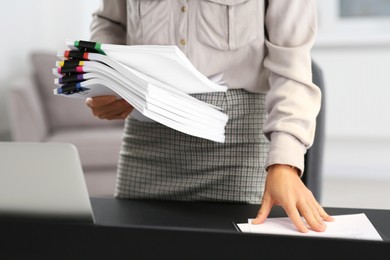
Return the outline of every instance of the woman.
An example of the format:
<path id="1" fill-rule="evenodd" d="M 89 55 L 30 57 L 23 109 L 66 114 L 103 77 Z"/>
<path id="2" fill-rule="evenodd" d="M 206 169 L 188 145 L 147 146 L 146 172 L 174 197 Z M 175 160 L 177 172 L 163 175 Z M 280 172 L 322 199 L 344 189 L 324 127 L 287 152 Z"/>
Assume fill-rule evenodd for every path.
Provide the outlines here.
<path id="1" fill-rule="evenodd" d="M 126 123 L 118 170 L 116 196 L 120 198 L 222 201 L 256 203 L 263 203 L 253 224 L 264 223 L 273 205 L 282 206 L 298 230 L 306 233 L 309 227 L 317 232 L 326 230 L 325 222 L 334 220 L 323 209 L 299 178 L 304 172 L 304 154 L 314 140 L 315 120 L 320 108 L 321 94 L 319 88 L 312 83 L 310 50 L 315 39 L 316 29 L 316 8 L 314 0 L 158 0 L 103 0 L 101 7 L 94 13 L 91 28 L 91 40 L 104 43 L 137 45 L 141 44 L 164 45 L 177 45 L 198 70 L 215 82 L 228 86 L 228 93 L 195 94 L 197 98 L 222 108 L 229 118 L 226 128 L 226 142 L 222 144 L 186 135 L 144 118 L 127 103 L 108 96 L 89 98 L 87 104 L 95 115 L 102 119 L 125 119 Z M 300 215 L 306 220 L 306 225 Z"/>

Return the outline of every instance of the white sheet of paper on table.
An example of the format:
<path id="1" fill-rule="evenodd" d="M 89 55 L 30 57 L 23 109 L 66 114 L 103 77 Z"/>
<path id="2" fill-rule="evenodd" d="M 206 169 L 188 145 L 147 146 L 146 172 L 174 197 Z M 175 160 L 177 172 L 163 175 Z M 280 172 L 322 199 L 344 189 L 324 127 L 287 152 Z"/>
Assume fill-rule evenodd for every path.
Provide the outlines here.
<path id="1" fill-rule="evenodd" d="M 306 233 L 302 233 L 297 230 L 289 218 L 286 217 L 282 218 L 269 218 L 262 224 L 250 224 L 253 219 L 248 219 L 248 223 L 241 223 L 237 225 L 242 232 L 253 233 L 273 234 L 280 235 L 308 236 L 317 237 L 342 238 L 351 239 L 374 240 L 383 241 L 382 238 L 364 213 L 354 214 L 333 216 L 336 220 L 333 222 L 326 222 L 327 228 L 325 232 L 317 232 L 310 230 Z"/>

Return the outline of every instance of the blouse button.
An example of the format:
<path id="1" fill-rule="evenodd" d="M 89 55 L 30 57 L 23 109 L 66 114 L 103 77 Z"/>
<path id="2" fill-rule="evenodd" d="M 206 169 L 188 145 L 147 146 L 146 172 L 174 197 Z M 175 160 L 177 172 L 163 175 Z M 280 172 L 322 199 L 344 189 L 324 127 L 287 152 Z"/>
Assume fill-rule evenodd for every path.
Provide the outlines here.
<path id="1" fill-rule="evenodd" d="M 180 44 L 184 46 L 185 44 L 186 46 L 187 41 L 185 39 L 181 39 L 180 42 Z"/>

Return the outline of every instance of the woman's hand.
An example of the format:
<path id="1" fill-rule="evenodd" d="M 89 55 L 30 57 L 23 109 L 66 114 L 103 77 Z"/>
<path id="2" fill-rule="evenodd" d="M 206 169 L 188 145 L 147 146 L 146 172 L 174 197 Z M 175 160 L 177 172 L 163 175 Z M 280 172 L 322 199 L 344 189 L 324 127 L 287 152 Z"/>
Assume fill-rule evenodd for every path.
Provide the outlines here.
<path id="1" fill-rule="evenodd" d="M 102 119 L 112 120 L 115 119 L 124 119 L 130 114 L 133 109 L 133 107 L 123 99 L 118 99 L 114 96 L 99 96 L 97 97 L 87 98 L 86 101 L 87 106 L 91 108 L 93 115 Z"/>
<path id="2" fill-rule="evenodd" d="M 308 232 L 308 228 L 302 219 L 301 215 L 312 230 L 320 232 L 325 231 L 326 227 L 325 221 L 334 221 L 334 218 L 328 215 L 316 200 L 311 192 L 304 184 L 299 177 L 297 169 L 291 167 L 287 165 L 273 165 L 269 167 L 262 204 L 256 219 L 253 220 L 253 224 L 263 224 L 270 212 L 273 205 L 281 205 L 297 229 L 303 233 Z"/>

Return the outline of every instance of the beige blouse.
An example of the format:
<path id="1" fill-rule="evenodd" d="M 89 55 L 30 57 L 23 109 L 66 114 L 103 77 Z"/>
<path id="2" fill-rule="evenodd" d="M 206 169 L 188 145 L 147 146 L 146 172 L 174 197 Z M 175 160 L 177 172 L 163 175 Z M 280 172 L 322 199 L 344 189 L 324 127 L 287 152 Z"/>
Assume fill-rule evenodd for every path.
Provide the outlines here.
<path id="1" fill-rule="evenodd" d="M 267 94 L 266 104 L 269 115 L 264 127 L 264 133 L 270 141 L 270 149 L 268 155 L 267 166 L 274 164 L 286 164 L 298 167 L 303 173 L 304 167 L 304 153 L 313 144 L 316 120 L 321 104 L 321 93 L 319 88 L 312 83 L 310 50 L 314 42 L 317 28 L 316 5 L 315 0 L 112 0 L 103 0 L 100 8 L 94 13 L 91 28 L 91 40 L 104 43 L 125 44 L 150 44 L 177 45 L 200 72 L 209 77 L 218 76 L 231 89 L 243 88 L 251 92 Z"/>

